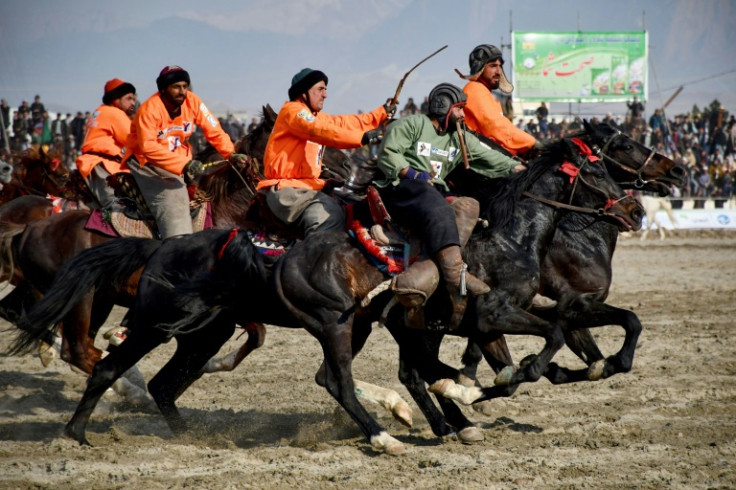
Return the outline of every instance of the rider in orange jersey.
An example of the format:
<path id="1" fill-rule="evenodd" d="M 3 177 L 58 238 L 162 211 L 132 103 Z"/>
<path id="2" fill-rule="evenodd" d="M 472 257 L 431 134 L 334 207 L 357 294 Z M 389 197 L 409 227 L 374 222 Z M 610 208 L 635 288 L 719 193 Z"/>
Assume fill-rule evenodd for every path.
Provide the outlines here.
<path id="1" fill-rule="evenodd" d="M 156 80 L 158 91 L 142 104 L 136 113 L 127 142 L 126 161 L 154 217 L 162 239 L 177 235 L 193 233 L 189 210 L 189 196 L 186 183 L 195 183 L 203 171 L 203 163 L 192 159 L 192 150 L 188 140 L 194 131 L 195 125 L 201 127 L 206 138 L 223 157 L 233 162 L 243 160 L 245 156 L 234 153 L 233 143 L 218 121 L 198 96 L 189 90 L 190 78 L 188 72 L 175 64 L 164 68 Z"/>
<path id="2" fill-rule="evenodd" d="M 135 111 L 136 97 L 136 89 L 132 84 L 116 78 L 107 82 L 104 87 L 103 104 L 96 109 L 87 123 L 84 140 L 81 150 L 82 154 L 76 159 L 76 166 L 101 210 L 109 208 L 115 200 L 113 189 L 107 185 L 106 177 L 119 172 L 127 172 L 127 166 L 122 164 L 125 144 L 130 131 L 131 119 Z"/>
<path id="3" fill-rule="evenodd" d="M 507 79 L 503 70 L 503 60 L 501 51 L 495 46 L 484 44 L 473 49 L 469 56 L 470 75 L 462 77 L 470 81 L 462 88 L 467 97 L 467 103 L 465 107 L 465 122 L 468 128 L 490 139 L 495 142 L 512 155 L 523 154 L 533 147 L 541 146 L 535 137 L 518 128 L 508 119 L 504 116 L 500 102 L 493 96 L 492 91 L 498 89 L 510 95 L 513 90 L 513 86 Z"/>
<path id="4" fill-rule="evenodd" d="M 343 230 L 345 220 L 343 210 L 335 200 L 321 192 L 326 182 L 320 177 L 324 147 L 329 146 L 344 149 L 359 147 L 375 136 L 371 131 L 376 129 L 396 107 L 388 103 L 366 114 L 333 116 L 321 112 L 327 95 L 327 76 L 321 71 L 305 68 L 294 76 L 288 92 L 289 99 L 280 110 L 264 154 L 264 172 L 266 179 L 259 183 L 258 189 L 268 189 L 266 201 L 273 214 L 286 224 L 294 224 L 306 235 L 314 231 Z"/>

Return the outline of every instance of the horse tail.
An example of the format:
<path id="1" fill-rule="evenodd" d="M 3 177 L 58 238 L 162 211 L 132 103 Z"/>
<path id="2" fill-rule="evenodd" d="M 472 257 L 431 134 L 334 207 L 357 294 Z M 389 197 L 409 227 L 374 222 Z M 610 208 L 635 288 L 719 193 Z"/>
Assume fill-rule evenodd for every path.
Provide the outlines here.
<path id="1" fill-rule="evenodd" d="M 59 322 L 70 312 L 83 297 L 95 288 L 123 285 L 131 275 L 145 264 L 150 256 L 161 246 L 162 241 L 139 238 L 122 238 L 112 240 L 83 251 L 76 255 L 59 270 L 45 296 L 15 323 L 21 330 L 9 350 L 10 355 L 24 353 L 49 331 L 55 331 Z"/>

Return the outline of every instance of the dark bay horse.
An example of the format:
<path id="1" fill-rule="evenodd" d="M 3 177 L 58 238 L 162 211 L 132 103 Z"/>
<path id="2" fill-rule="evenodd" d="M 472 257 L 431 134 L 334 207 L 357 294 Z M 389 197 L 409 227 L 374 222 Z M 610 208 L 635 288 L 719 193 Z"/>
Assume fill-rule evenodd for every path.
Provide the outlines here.
<path id="1" fill-rule="evenodd" d="M 173 431 L 179 433 L 185 425 L 175 406 L 175 399 L 200 375 L 202 367 L 230 336 L 236 322 L 255 321 L 278 325 L 304 327 L 322 344 L 326 367 L 320 381 L 358 424 L 375 449 L 391 453 L 401 452 L 403 445 L 389 435 L 356 400 L 351 372 L 352 357 L 362 346 L 371 328 L 390 298 L 381 293 L 367 306 L 359 302 L 387 279 L 345 233 L 336 232 L 311 235 L 276 262 L 274 274 L 268 274 L 269 264 L 255 252 L 243 231 L 224 232 L 211 230 L 161 243 L 124 238 L 82 252 L 61 269 L 45 297 L 22 320 L 24 330 L 15 347 L 22 350 L 65 315 L 93 286 L 114 283 L 147 263 L 139 284 L 129 339 L 95 366 L 86 391 L 65 433 L 81 443 L 86 443 L 86 425 L 101 395 L 125 371 L 147 353 L 171 337 L 177 338 L 177 352 L 149 384 L 149 389 Z M 493 230 L 470 239 L 469 251 L 476 265 L 505 262 L 504 273 L 519 280 L 514 284 L 502 284 L 486 271 L 495 289 L 472 306 L 477 315 L 469 314 L 463 332 L 482 345 L 504 333 L 540 335 L 548 341 L 539 356 L 515 374 L 510 383 L 537 380 L 564 339 L 559 328 L 524 311 L 538 288 L 539 255 L 552 234 L 560 213 L 539 202 L 538 198 L 569 202 L 588 212 L 605 215 L 635 229 L 640 223 L 641 212 L 636 201 L 623 194 L 601 166 L 580 158 L 569 141 L 561 141 L 527 171 L 507 180 L 506 190 L 491 198 L 484 214 L 496 213 Z M 493 255 L 503 234 L 523 244 Z M 440 380 L 446 374 L 427 371 L 421 375 L 429 381 Z"/>

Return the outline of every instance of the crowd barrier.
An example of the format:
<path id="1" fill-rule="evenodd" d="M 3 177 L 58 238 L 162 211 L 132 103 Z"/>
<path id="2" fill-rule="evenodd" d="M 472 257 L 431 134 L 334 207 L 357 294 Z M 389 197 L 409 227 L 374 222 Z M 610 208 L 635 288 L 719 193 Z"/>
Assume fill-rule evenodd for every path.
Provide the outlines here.
<path id="1" fill-rule="evenodd" d="M 675 219 L 674 223 L 667 212 L 661 209 L 656 212 L 657 220 L 663 228 L 668 230 L 685 229 L 731 229 L 736 230 L 736 199 L 722 200 L 717 201 L 711 198 L 671 198 L 667 198 L 673 205 L 672 213 Z M 648 218 L 644 217 L 644 227 Z M 655 230 L 656 225 L 652 225 Z"/>

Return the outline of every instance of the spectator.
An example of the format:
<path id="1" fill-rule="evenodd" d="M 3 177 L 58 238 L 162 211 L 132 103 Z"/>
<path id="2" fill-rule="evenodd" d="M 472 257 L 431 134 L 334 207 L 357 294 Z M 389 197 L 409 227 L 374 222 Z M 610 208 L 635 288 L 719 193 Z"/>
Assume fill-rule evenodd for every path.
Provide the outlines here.
<path id="1" fill-rule="evenodd" d="M 251 123 L 248 125 L 247 130 L 248 133 L 252 133 L 258 126 L 259 122 L 257 118 L 253 117 L 255 118 L 252 118 Z"/>
<path id="2" fill-rule="evenodd" d="M 425 96 L 423 101 L 421 105 L 420 106 L 420 112 L 423 114 L 427 114 L 429 109 L 429 101 L 427 96 Z"/>
<path id="3" fill-rule="evenodd" d="M 403 109 L 403 111 L 408 117 L 408 115 L 412 115 L 417 113 L 418 109 L 415 103 L 414 102 L 413 98 L 409 97 Z"/>
<path id="4" fill-rule="evenodd" d="M 81 152 L 81 147 L 83 143 L 85 126 L 86 126 L 86 121 L 81 111 L 78 111 L 75 117 L 72 121 L 70 126 L 71 134 L 74 139 L 74 147 L 77 152 Z"/>
<path id="5" fill-rule="evenodd" d="M 34 102 L 31 104 L 30 109 L 31 117 L 34 127 L 39 123 L 43 122 L 43 114 L 46 110 L 43 103 L 41 103 L 41 98 L 39 94 L 34 97 Z"/>
<path id="6" fill-rule="evenodd" d="M 536 109 L 535 113 L 537 118 L 539 131 L 544 137 L 548 131 L 548 119 L 549 112 L 545 102 L 541 102 L 540 106 Z"/>
<path id="7" fill-rule="evenodd" d="M 644 110 L 644 105 L 638 100 L 637 96 L 633 96 L 633 101 L 627 101 L 628 112 L 632 116 L 632 120 L 643 116 Z"/>
<path id="8" fill-rule="evenodd" d="M 7 102 L 5 98 L 0 101 L 0 116 L 2 119 L 2 126 L 0 129 L 1 137 L 0 146 L 4 149 L 9 149 L 10 147 L 9 137 L 8 133 L 11 127 L 12 121 L 10 118 L 10 107 Z"/>

